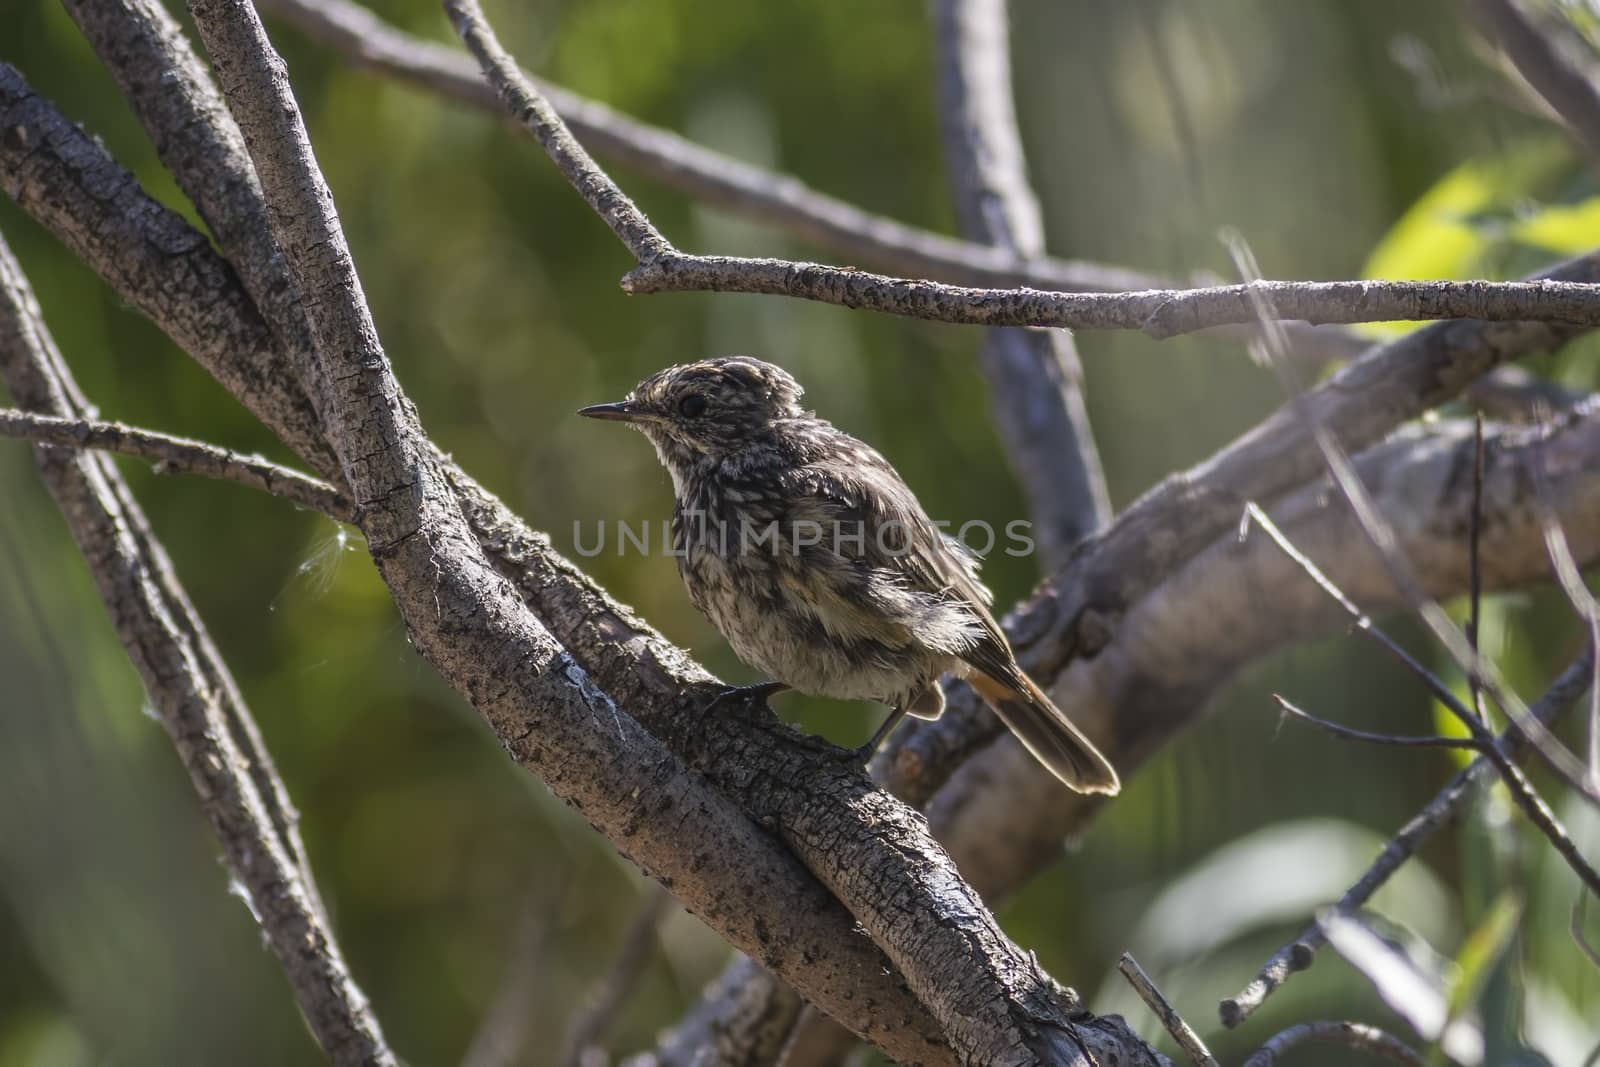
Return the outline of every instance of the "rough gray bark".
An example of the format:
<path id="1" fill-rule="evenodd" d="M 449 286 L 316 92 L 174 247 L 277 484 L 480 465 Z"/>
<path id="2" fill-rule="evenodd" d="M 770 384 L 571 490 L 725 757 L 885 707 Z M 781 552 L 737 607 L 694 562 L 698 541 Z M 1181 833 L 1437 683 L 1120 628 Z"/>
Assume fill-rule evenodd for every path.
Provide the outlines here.
<path id="1" fill-rule="evenodd" d="M 340 953 L 315 891 L 287 795 L 259 740 L 251 714 L 136 502 L 108 457 L 72 449 L 37 446 L 39 469 L 88 565 L 116 629 L 194 785 L 201 807 L 216 832 L 231 873 L 245 890 L 315 1037 L 335 1064 L 393 1065 L 396 1061 Z M 0 240 L 0 372 L 15 400 L 27 409 L 78 419 L 87 407 L 44 324 L 28 284 L 8 246 Z"/>
<path id="2" fill-rule="evenodd" d="M 854 920 L 774 840 L 742 831 L 719 842 L 718 849 L 755 849 L 730 885 L 745 886 L 751 871 L 766 871 L 759 899 L 719 903 L 702 877 L 674 881 L 675 895 L 723 935 L 790 978 L 854 1029 L 905 1062 L 945 1062 L 939 1031 L 880 952 L 853 929 Z M 537 590 L 553 600 L 581 604 L 584 614 L 544 616 L 587 670 L 594 662 L 651 674 L 655 699 L 691 715 L 718 689 L 712 677 L 593 585 L 500 502 L 437 454 L 496 569 L 513 578 L 521 590 Z M 273 342 L 238 281 L 199 233 L 189 229 L 187 246 L 213 260 L 202 266 L 217 288 L 195 296 L 208 307 L 234 312 L 215 316 L 211 332 L 187 334 L 163 316 L 169 311 L 181 317 L 185 311 L 139 292 L 140 285 L 160 285 L 161 275 L 143 271 L 145 248 L 141 235 L 112 230 L 83 230 L 85 260 L 166 332 L 195 346 L 188 350 L 207 370 Z M 0 181 L 21 191 L 18 201 L 46 226 L 61 234 L 73 223 L 58 214 L 89 194 L 79 172 L 63 165 L 23 170 L 0 138 Z M 82 131 L 60 119 L 45 102 L 24 90 L 28 116 L 72 133 L 79 141 L 71 158 L 93 161 L 89 176 L 101 178 L 115 165 Z M 310 406 L 285 356 L 271 382 L 277 390 L 255 413 L 276 430 L 279 410 Z M 590 815 L 624 851 L 640 859 L 629 839 L 639 832 L 631 818 L 608 822 Z M 767 727 L 768 744 L 792 747 L 805 744 L 790 731 Z M 684 810 L 693 810 L 706 791 L 698 780 L 684 786 Z M 157 204 L 157 234 L 187 224 Z M 520 722 L 509 725 L 501 739 L 526 743 L 531 728 Z M 721 913 L 731 912 L 742 934 L 717 923 Z M 118 170 L 118 180 L 143 197 L 132 177 Z M 722 813 L 719 796 L 704 798 L 714 813 Z M 671 879 L 671 867 L 640 865 Z M 748 728 L 731 719 L 723 727 L 736 732 Z M 584 711 L 582 727 L 589 730 L 595 721 Z M 796 978 L 795 969 L 809 970 L 810 980 Z M 654 770 L 640 781 L 655 781 Z M 551 751 L 540 756 L 558 762 Z M 821 762 L 830 756 L 812 751 Z"/>
<path id="3" fill-rule="evenodd" d="M 868 783 L 848 763 L 823 764 L 795 753 L 771 774 L 751 774 L 752 761 L 769 759 L 770 745 L 748 752 L 748 739 L 725 730 L 703 715 L 672 722 L 654 716 L 643 721 L 660 736 L 694 736 L 688 749 L 716 757 L 702 768 L 723 790 L 737 795 L 749 811 L 773 822 L 802 860 L 848 907 L 899 968 L 920 1001 L 928 1007 L 963 1062 L 1069 1062 L 1080 1054 L 1064 993 L 1002 931 L 932 839 L 920 817 Z M 558 117 L 500 47 L 474 0 L 446 0 L 446 11 L 515 116 L 525 123 L 571 183 L 640 261 L 651 262 L 671 254 L 669 244 L 572 138 Z"/>
<path id="4" fill-rule="evenodd" d="M 266 323 L 227 262 L 217 255 L 206 237 L 145 193 L 101 146 L 32 91 L 15 67 L 0 63 L 0 187 L 203 366 L 289 446 L 324 476 L 338 469 L 313 410 L 296 377 L 284 374 L 285 365 Z"/>
<path id="5" fill-rule="evenodd" d="M 804 1002 L 751 958 L 739 957 L 703 992 L 699 1010 L 688 1015 L 659 1040 L 655 1050 L 624 1059 L 622 1067 L 761 1067 L 778 1062 L 790 1033 L 801 1014 Z"/>
<path id="6" fill-rule="evenodd" d="M 288 353 L 300 379 L 317 385 L 318 370 L 305 329 L 299 299 L 275 245 L 259 238 L 266 232 L 265 210 L 243 144 L 208 73 L 175 20 L 158 0 L 63 0 L 66 7 L 133 108 L 162 161 L 201 216 L 221 250 L 238 273 L 278 343 Z"/>
<path id="7" fill-rule="evenodd" d="M 997 247 L 1022 264 L 1044 256 L 1045 234 L 1039 205 L 1030 184 L 1014 106 L 1006 0 L 932 0 L 931 9 L 938 63 L 939 112 L 960 227 L 971 241 Z M 979 362 L 990 384 L 992 419 L 1003 439 L 1007 456 L 1024 489 L 1045 568 L 1058 567 L 1073 544 L 1106 523 L 1112 510 L 1083 395 L 1083 371 L 1070 333 L 1062 330 L 1043 331 L 1004 327 L 986 332 Z"/>
<path id="8" fill-rule="evenodd" d="M 1600 324 L 1600 299 L 1591 287 L 1569 279 L 1522 282 L 1451 281 L 1335 282 L 1266 281 L 1192 289 L 1110 293 L 1047 292 L 1028 289 L 980 289 L 886 276 L 852 269 L 776 259 L 691 255 L 675 251 L 633 269 L 623 277 L 623 289 L 631 295 L 675 291 L 709 291 L 779 295 L 933 321 L 991 326 L 1061 327 L 1082 330 L 1137 330 L 1157 339 L 1256 321 L 1252 291 L 1271 303 L 1280 319 L 1343 324 L 1397 320 L 1480 320 L 1503 323 L 1533 321 L 1591 327 Z"/>

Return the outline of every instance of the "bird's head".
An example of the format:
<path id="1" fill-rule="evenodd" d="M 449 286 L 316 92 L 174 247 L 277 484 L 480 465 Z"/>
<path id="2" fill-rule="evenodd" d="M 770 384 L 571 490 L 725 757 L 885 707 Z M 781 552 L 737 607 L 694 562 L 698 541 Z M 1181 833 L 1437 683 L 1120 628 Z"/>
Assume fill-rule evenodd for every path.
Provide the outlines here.
<path id="1" fill-rule="evenodd" d="M 777 366 L 750 357 L 740 356 L 704 360 L 667 368 L 640 382 L 623 401 L 586 407 L 577 413 L 586 417 L 624 421 L 647 435 L 666 464 L 691 463 L 703 456 L 717 457 L 735 452 L 772 434 L 776 423 L 804 415 L 799 403 L 804 391 L 792 376 Z"/>

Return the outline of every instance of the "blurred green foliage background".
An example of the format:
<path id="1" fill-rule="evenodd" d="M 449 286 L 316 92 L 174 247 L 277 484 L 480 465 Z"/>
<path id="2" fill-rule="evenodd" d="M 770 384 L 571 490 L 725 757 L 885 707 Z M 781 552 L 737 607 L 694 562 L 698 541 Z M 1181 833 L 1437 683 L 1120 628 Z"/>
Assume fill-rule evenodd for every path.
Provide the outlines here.
<path id="1" fill-rule="evenodd" d="M 622 294 L 625 253 L 524 136 L 498 121 L 359 71 L 286 27 L 275 26 L 388 351 L 435 439 L 566 551 L 603 521 L 660 522 L 670 509 L 668 481 L 642 440 L 571 416 L 666 364 L 711 354 L 754 352 L 794 371 L 819 411 L 889 455 L 936 516 L 1004 523 L 1027 514 L 996 443 L 975 356 L 979 332 L 758 296 Z M 1523 109 L 1449 0 L 1215 0 L 1207 5 L 1016 0 L 1013 9 L 1019 110 L 1055 253 L 1173 274 L 1227 269 L 1218 226 L 1241 228 L 1270 277 L 1507 276 L 1600 242 L 1593 184 L 1554 127 Z M 608 962 L 648 888 L 602 839 L 507 760 L 489 733 L 413 654 L 361 544 L 328 521 L 235 486 L 159 476 L 134 461 L 123 465 L 243 686 L 304 817 L 303 831 L 347 954 L 394 1046 L 411 1064 L 458 1063 L 484 1017 L 529 913 L 548 928 L 526 1062 L 552 1063 L 567 1019 Z M 22 444 L 0 444 L 0 1064 L 293 1064 L 319 1058 L 199 811 Z M 1363 981 L 1329 955 L 1237 1034 L 1215 1033 L 1214 1007 L 1319 905 L 1333 899 L 1453 768 L 1440 753 L 1350 749 L 1276 720 L 1266 694 L 1281 688 L 1356 726 L 1427 731 L 1426 694 L 1364 647 L 1340 638 L 1270 657 L 1218 697 L 1208 720 L 1141 772 L 1077 848 L 1002 909 L 1007 929 L 1057 976 L 1156 1034 L 1111 967 L 1131 947 L 1224 1057 L 1235 1059 L 1281 1026 L 1312 1017 L 1371 1019 L 1404 1030 Z M 936 121 L 929 25 L 920 3 L 709 3 L 686 0 L 531 0 L 490 5 L 506 43 L 536 72 L 627 111 L 890 216 L 948 232 L 953 222 Z M 1576 1064 L 1600 1036 L 1600 979 L 1565 934 L 1574 882 L 1497 802 L 1429 851 L 1379 905 L 1451 956 L 1507 887 L 1526 895 L 1524 918 L 1486 1009 L 1506 1039 L 1520 1031 L 1555 1064 Z M 1235 343 L 1081 336 L 1092 417 L 1118 505 L 1246 429 L 1280 402 L 1276 384 Z M 0 218 L 75 372 L 105 416 L 289 458 L 236 403 L 8 201 Z M 189 211 L 109 79 L 62 10 L 49 0 L 11 0 L 0 55 L 107 145 L 161 199 Z M 615 1050 L 643 1048 L 725 962 L 728 949 L 693 919 L 674 913 L 613 1038 Z M 584 564 L 617 595 L 732 681 L 754 680 L 689 606 L 669 559 L 614 550 Z M 829 257 L 617 169 L 617 177 L 674 240 L 694 251 Z M 1489 620 L 1510 675 L 1533 693 L 1577 641 L 1560 598 L 1537 591 L 1494 599 Z M 864 739 L 877 710 L 784 698 L 779 710 L 843 744 Z M 422 36 L 449 39 L 443 16 L 428 0 L 385 0 L 379 12 Z M 1035 561 L 996 554 L 986 572 L 1002 605 L 1028 591 Z M 1536 370 L 1591 385 L 1593 361 L 1579 351 L 1540 361 Z M 1597 823 L 1566 810 L 1593 843 Z"/>

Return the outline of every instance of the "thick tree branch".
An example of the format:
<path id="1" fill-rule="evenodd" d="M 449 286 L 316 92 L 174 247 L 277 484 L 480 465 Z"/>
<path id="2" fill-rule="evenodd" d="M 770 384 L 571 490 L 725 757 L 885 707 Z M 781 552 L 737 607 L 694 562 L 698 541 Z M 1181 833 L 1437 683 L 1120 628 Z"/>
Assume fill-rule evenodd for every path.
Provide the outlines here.
<path id="1" fill-rule="evenodd" d="M 240 722 L 254 735 L 254 720 L 177 581 L 170 563 L 115 467 L 103 456 L 42 446 L 38 450 L 41 473 L 82 552 L 116 628 L 194 784 L 202 808 L 216 832 L 232 874 L 244 888 L 318 1042 L 337 1064 L 395 1064 L 376 1020 L 345 965 L 314 890 L 284 789 L 269 762 L 252 759 L 251 747 L 239 743 Z M 15 399 L 26 407 L 78 420 L 86 407 L 42 321 L 33 295 L 8 247 L 0 241 L 0 371 Z M 263 773 L 274 779 L 269 790 L 257 789 Z"/>
<path id="2" fill-rule="evenodd" d="M 1060 990 L 1000 930 L 993 918 L 956 873 L 919 818 L 840 763 L 831 773 L 818 767 L 807 778 L 796 774 L 798 767 L 742 786 L 741 796 L 752 809 L 782 817 L 785 839 L 860 921 L 905 975 L 908 983 L 937 1019 L 960 1057 L 971 1061 L 1076 1062 L 1083 1050 Z M 566 132 L 560 120 L 510 61 L 473 0 L 446 0 L 446 11 L 515 115 L 526 121 L 565 175 L 639 257 L 665 254 L 659 235 Z M 716 739 L 702 735 L 698 751 L 710 751 Z M 936 885 L 937 891 L 927 898 L 915 887 Z M 814 803 L 825 794 L 831 804 Z"/>
<path id="3" fill-rule="evenodd" d="M 721 899 L 714 872 L 673 883 L 674 893 L 724 936 L 794 982 L 853 1029 L 905 1062 L 949 1063 L 939 1030 L 879 951 L 854 930 L 854 921 L 779 845 L 762 835 L 751 840 L 747 829 L 719 841 L 718 818 L 727 818 L 718 798 L 712 798 L 708 837 L 734 855 L 745 845 L 754 850 L 737 865 L 736 892 L 747 892 L 752 872 L 765 872 L 758 906 Z M 436 451 L 484 549 L 534 607 L 557 626 L 557 633 L 587 669 L 608 668 L 603 685 L 642 676 L 655 685 L 643 691 L 664 711 L 693 715 L 716 686 L 710 675 L 597 588 L 505 507 Z M 274 342 L 238 281 L 204 238 L 160 205 L 149 215 L 156 236 L 182 227 L 216 287 L 195 300 L 218 311 L 210 331 L 189 333 L 180 328 L 185 309 L 139 290 L 141 284 L 160 284 L 159 277 L 139 270 L 148 249 L 140 233 L 87 229 L 90 265 L 169 334 L 197 347 L 189 351 L 207 369 Z M 59 234 L 75 224 L 65 214 L 78 197 L 94 200 L 86 179 L 103 177 L 110 162 L 82 131 L 60 119 L 43 100 L 26 94 L 38 107 L 29 115 L 48 121 L 95 149 L 72 157 L 94 163 L 86 172 L 59 164 L 31 175 L 41 192 L 22 201 L 38 221 Z M 276 401 L 311 412 L 286 355 L 269 381 L 277 388 Z M 34 139 L 34 127 L 24 126 L 20 139 L 0 138 L 0 178 L 15 172 L 19 162 L 11 151 Z M 519 751 L 527 749 L 532 729 L 519 720 L 505 723 L 502 739 Z M 117 184 L 118 196 L 144 196 L 131 176 L 118 170 Z M 705 791 L 697 784 L 686 790 L 683 810 L 693 810 Z M 671 783 L 671 774 L 651 768 L 645 781 Z M 256 413 L 276 430 L 274 403 Z M 716 921 L 724 909 L 738 919 L 731 928 Z M 744 724 L 726 723 L 723 728 L 738 735 Z M 779 743 L 794 744 L 793 735 L 779 732 Z M 223 165 L 221 161 L 196 159 L 195 165 Z M 630 829 L 632 823 L 619 815 L 617 825 Z M 625 850 L 639 859 L 638 849 L 625 843 Z M 672 871 L 640 860 L 646 869 Z M 794 968 L 807 968 L 810 979 L 797 975 Z"/>
<path id="4" fill-rule="evenodd" d="M 1018 262 L 1037 260 L 1044 255 L 1045 235 L 1038 202 L 1031 188 L 1013 101 L 1008 23 L 1004 0 L 932 0 L 931 9 L 937 55 L 941 123 L 961 230 L 974 241 L 1001 248 Z M 1110 501 L 1082 392 L 1083 371 L 1069 332 L 999 328 L 986 333 L 979 362 L 990 384 L 993 419 L 1013 468 L 1022 484 L 1046 569 L 1059 565 L 1072 545 L 1110 519 Z"/>
<path id="5" fill-rule="evenodd" d="M 283 69 L 247 3 L 198 1 L 191 6 L 259 175 L 275 233 L 303 296 L 330 392 L 319 401 L 361 510 L 363 532 L 417 647 L 487 719 L 517 759 L 578 807 L 635 860 L 737 945 L 756 954 L 896 1057 L 914 1062 L 940 1060 L 940 1049 L 915 1035 L 928 1031 L 914 1002 L 896 989 L 870 942 L 847 934 L 848 916 L 730 803 L 712 793 L 604 694 L 483 558 L 391 372 L 360 293 L 326 185 L 317 169 Z"/>
<path id="6" fill-rule="evenodd" d="M 151 460 L 162 473 L 184 472 L 232 482 L 273 494 L 342 522 L 354 520 L 350 502 L 331 485 L 280 465 L 210 444 L 113 422 L 58 417 L 0 408 L 0 435 L 46 444 L 114 452 Z"/>
<path id="7" fill-rule="evenodd" d="M 230 265 L 215 253 L 206 237 L 148 195 L 104 148 L 32 91 L 15 68 L 0 63 L 0 188 L 185 350 L 322 476 L 337 475 L 337 466 L 309 400 L 294 374 L 287 374 L 273 337 Z"/>
<path id="8" fill-rule="evenodd" d="M 319 374 L 296 292 L 275 243 L 262 239 L 267 233 L 265 210 L 243 141 L 208 73 L 175 20 L 159 0 L 63 0 L 66 7 L 133 108 L 162 161 L 193 204 L 252 298 L 281 350 L 287 352 L 301 381 L 313 383 L 312 396 L 320 389 Z"/>

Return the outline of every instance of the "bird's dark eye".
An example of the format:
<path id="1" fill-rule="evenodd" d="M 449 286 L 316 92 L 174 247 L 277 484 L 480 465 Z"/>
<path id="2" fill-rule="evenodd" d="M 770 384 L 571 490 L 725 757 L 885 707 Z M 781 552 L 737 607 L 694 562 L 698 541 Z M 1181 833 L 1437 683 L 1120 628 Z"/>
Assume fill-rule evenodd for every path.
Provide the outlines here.
<path id="1" fill-rule="evenodd" d="M 687 418 L 696 418 L 704 414 L 707 407 L 707 398 L 701 394 L 691 394 L 681 399 L 678 404 L 678 411 Z"/>

